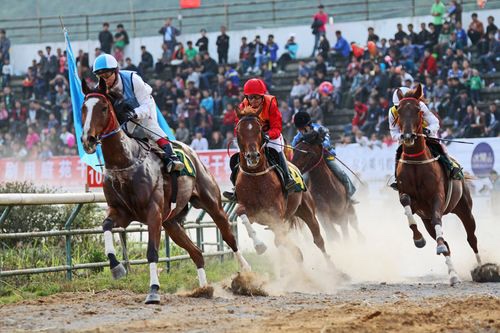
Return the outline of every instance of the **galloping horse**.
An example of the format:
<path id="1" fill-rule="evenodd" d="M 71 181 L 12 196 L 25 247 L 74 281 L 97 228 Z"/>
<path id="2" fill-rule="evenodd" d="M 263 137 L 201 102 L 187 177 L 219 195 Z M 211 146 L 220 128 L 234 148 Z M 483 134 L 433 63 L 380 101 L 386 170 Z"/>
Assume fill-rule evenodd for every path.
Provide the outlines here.
<path id="1" fill-rule="evenodd" d="M 415 213 L 420 216 L 428 232 L 437 242 L 437 254 L 444 254 L 450 277 L 450 284 L 454 285 L 460 281 L 452 263 L 450 247 L 444 238 L 441 217 L 449 213 L 454 213 L 459 217 L 465 228 L 467 235 L 467 240 L 476 255 L 477 264 L 481 266 L 481 260 L 478 252 L 476 235 L 474 234 L 476 226 L 472 212 L 472 198 L 464 180 L 452 180 L 438 162 L 439 156 L 434 157 L 429 148 L 423 130 L 423 113 L 420 109 L 419 102 L 422 98 L 422 88 L 419 84 L 416 89 L 408 92 L 404 97 L 399 88 L 397 93 L 400 101 L 397 121 L 401 130 L 403 143 L 403 149 L 402 156 L 397 167 L 398 188 L 400 196 L 400 201 L 404 208 L 410 227 L 413 232 L 413 239 L 416 246 L 420 248 L 425 246 L 425 240 L 419 231 L 412 214 Z"/>
<path id="2" fill-rule="evenodd" d="M 239 206 L 237 212 L 253 240 L 258 253 L 266 249 L 257 238 L 250 221 L 256 221 L 269 227 L 275 233 L 275 244 L 278 248 L 282 245 L 289 250 L 298 262 L 303 262 L 303 254 L 296 245 L 289 242 L 286 237 L 292 223 L 296 221 L 297 216 L 304 221 L 312 233 L 316 246 L 321 250 L 327 261 L 331 263 L 329 256 L 325 249 L 323 238 L 320 233 L 320 227 L 315 215 L 315 206 L 310 192 L 293 192 L 287 196 L 283 193 L 281 183 L 278 175 L 274 170 L 275 166 L 270 166 L 265 151 L 264 135 L 261 122 L 255 114 L 237 110 L 239 121 L 236 128 L 240 162 L 239 169 L 235 184 L 235 188 Z M 259 248 L 258 245 L 265 248 Z M 287 221 L 291 223 L 287 225 Z"/>
<path id="3" fill-rule="evenodd" d="M 166 173 L 162 167 L 160 158 L 152 152 L 151 147 L 125 135 L 119 125 L 113 105 L 113 96 L 107 95 L 105 83 L 101 78 L 97 90 L 91 91 L 83 79 L 82 86 L 85 97 L 82 112 L 83 131 L 81 139 L 86 153 L 95 153 L 97 144 L 101 142 L 105 163 L 104 192 L 108 206 L 107 216 L 103 223 L 105 250 L 110 262 L 110 267 L 114 278 L 120 278 L 126 274 L 125 267 L 116 259 L 111 230 L 115 227 L 125 228 L 133 221 L 139 221 L 148 225 L 148 238 L 147 257 L 150 267 L 150 291 L 146 299 L 146 304 L 156 304 L 160 302 L 158 273 L 157 269 L 158 255 L 162 225 L 173 241 L 188 252 L 197 267 L 200 287 L 206 287 L 207 283 L 202 252 L 193 243 L 185 232 L 181 225 L 187 215 L 189 201 L 194 207 L 206 210 L 220 230 L 224 240 L 235 253 L 242 270 L 251 270 L 249 265 L 238 250 L 236 240 L 232 233 L 226 214 L 222 208 L 220 190 L 215 180 L 198 158 L 195 152 L 185 145 L 177 143 L 192 162 L 195 172 L 195 177 L 179 176 L 177 184 L 177 198 L 175 206 L 170 204 L 172 197 L 172 175 Z"/>
<path id="4" fill-rule="evenodd" d="M 348 238 L 348 222 L 354 228 L 360 239 L 364 239 L 364 237 L 359 229 L 356 213 L 353 204 L 348 200 L 346 190 L 339 179 L 334 175 L 328 167 L 325 161 L 321 135 L 315 131 L 310 132 L 312 133 L 307 133 L 300 142 L 296 145 L 296 149 L 293 155 L 292 161 L 299 169 L 303 175 L 307 175 L 308 184 L 314 200 L 318 214 L 320 222 L 325 230 L 327 237 L 339 239 L 339 235 L 335 228 L 334 223 L 339 225 L 342 230 L 344 238 Z"/>

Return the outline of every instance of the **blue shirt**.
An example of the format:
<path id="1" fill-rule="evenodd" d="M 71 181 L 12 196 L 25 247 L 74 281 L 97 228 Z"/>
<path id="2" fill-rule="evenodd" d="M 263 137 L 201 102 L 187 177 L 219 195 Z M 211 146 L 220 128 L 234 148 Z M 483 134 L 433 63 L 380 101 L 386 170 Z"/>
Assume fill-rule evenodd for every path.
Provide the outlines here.
<path id="1" fill-rule="evenodd" d="M 321 129 L 322 130 L 324 134 L 325 133 L 322 145 L 331 155 L 336 156 L 336 154 L 335 150 L 331 145 L 330 141 L 329 130 L 325 127 L 321 125 L 316 123 L 313 123 L 309 126 L 311 126 L 313 130 L 319 133 Z M 295 136 L 292 141 L 291 145 L 294 147 L 299 143 L 303 136 L 303 134 L 299 131 Z"/>
<path id="2" fill-rule="evenodd" d="M 277 44 L 276 43 L 272 43 L 271 45 L 266 44 L 264 48 L 264 51 L 265 53 L 270 55 L 270 58 L 272 62 L 275 62 L 277 59 L 277 52 L 279 48 Z"/>
<path id="3" fill-rule="evenodd" d="M 214 113 L 214 101 L 212 97 L 210 96 L 206 98 L 203 98 L 200 105 L 200 106 L 205 108 L 209 114 L 213 115 Z"/>
<path id="4" fill-rule="evenodd" d="M 334 49 L 344 57 L 348 57 L 350 53 L 351 49 L 349 43 L 342 37 L 340 37 L 337 41 L 334 47 Z"/>
<path id="5" fill-rule="evenodd" d="M 467 35 L 464 29 L 459 29 L 461 30 L 456 29 L 455 31 L 457 39 L 457 40 L 461 42 L 461 46 L 463 47 L 467 46 Z"/>

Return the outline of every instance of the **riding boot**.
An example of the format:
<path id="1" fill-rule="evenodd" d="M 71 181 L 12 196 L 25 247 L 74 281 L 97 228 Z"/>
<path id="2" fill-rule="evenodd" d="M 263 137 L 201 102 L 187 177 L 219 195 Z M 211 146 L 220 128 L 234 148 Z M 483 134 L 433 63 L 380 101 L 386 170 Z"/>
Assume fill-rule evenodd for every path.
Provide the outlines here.
<path id="1" fill-rule="evenodd" d="M 232 191 L 225 191 L 223 192 L 223 196 L 230 201 L 235 201 L 236 203 L 237 199 L 235 189 L 235 183 L 237 175 L 239 168 L 239 164 L 236 164 L 231 170 L 231 174 L 230 179 L 233 185 Z"/>
<path id="2" fill-rule="evenodd" d="M 290 173 L 288 166 L 287 160 L 285 156 L 283 151 L 278 154 L 279 156 L 279 165 L 283 172 L 284 179 L 285 185 L 285 191 L 289 191 L 294 188 L 295 184 L 296 184 L 294 180 L 291 178 Z"/>
<path id="3" fill-rule="evenodd" d="M 180 161 L 178 157 L 173 151 L 173 149 L 171 143 L 169 142 L 161 147 L 161 149 L 166 153 L 163 157 L 163 161 L 167 172 L 170 173 L 174 171 L 180 171 L 184 168 L 184 164 Z"/>
<path id="4" fill-rule="evenodd" d="M 450 177 L 451 178 L 455 180 L 460 180 L 464 178 L 463 171 L 462 173 L 462 168 L 459 166 L 457 162 L 456 162 L 446 154 L 442 154 L 444 155 L 441 155 L 440 159 L 446 167 L 448 169 Z"/>
<path id="5" fill-rule="evenodd" d="M 347 195 L 348 199 L 352 201 L 352 203 L 359 203 L 354 199 L 352 197 L 355 192 L 357 190 L 349 177 L 342 168 L 338 166 L 334 159 L 327 159 L 326 161 L 327 165 L 333 173 L 342 183 L 346 190 Z"/>
<path id="6" fill-rule="evenodd" d="M 390 183 L 390 187 L 395 190 L 398 191 L 397 182 L 397 168 L 402 152 L 402 146 L 401 146 L 397 149 L 395 161 L 394 181 L 391 185 Z"/>

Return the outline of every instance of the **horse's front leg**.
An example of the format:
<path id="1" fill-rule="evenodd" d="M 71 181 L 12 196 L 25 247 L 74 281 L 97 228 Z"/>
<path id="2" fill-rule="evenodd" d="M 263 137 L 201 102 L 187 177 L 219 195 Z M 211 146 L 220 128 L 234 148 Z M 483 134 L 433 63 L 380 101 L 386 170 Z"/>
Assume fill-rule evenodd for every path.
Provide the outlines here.
<path id="1" fill-rule="evenodd" d="M 159 249 L 161 234 L 161 230 L 162 212 L 158 204 L 155 203 L 148 207 L 147 221 L 148 229 L 148 237 L 147 258 L 150 270 L 150 291 L 145 300 L 145 304 L 160 304 L 160 293 L 159 295 L 160 284 L 158 274 L 158 269 L 157 265 L 159 257 L 158 253 Z"/>
<path id="2" fill-rule="evenodd" d="M 400 202 L 404 209 L 404 213 L 408 220 L 409 226 L 413 233 L 413 239 L 414 243 L 417 248 L 422 248 L 427 244 L 425 239 L 418 229 L 417 224 L 413 216 L 413 213 L 411 207 L 411 197 L 403 192 L 400 196 Z"/>
<path id="3" fill-rule="evenodd" d="M 103 220 L 102 226 L 104 233 L 105 253 L 109 260 L 111 272 L 114 279 L 118 279 L 124 277 L 127 273 L 127 272 L 123 265 L 117 260 L 114 245 L 112 230 L 113 226 L 119 222 L 120 215 L 115 208 L 109 207 L 107 217 Z"/>
<path id="4" fill-rule="evenodd" d="M 252 240 L 254 247 L 256 251 L 259 255 L 263 254 L 267 249 L 267 247 L 264 242 L 260 239 L 259 239 L 255 230 L 252 226 L 251 222 L 246 213 L 245 209 L 242 205 L 238 205 L 237 210 L 236 209 L 237 216 L 239 216 L 249 236 Z"/>
<path id="5" fill-rule="evenodd" d="M 438 255 L 443 254 L 445 257 L 445 261 L 448 268 L 448 272 L 450 279 L 450 283 L 452 286 L 460 282 L 460 280 L 452 262 L 451 257 L 451 252 L 448 243 L 445 241 L 442 228 L 442 220 L 441 222 L 442 214 L 441 207 L 443 207 L 443 199 L 437 195 L 433 202 L 433 212 L 431 220 L 431 224 L 435 231 L 435 238 L 437 242 L 436 254 Z"/>

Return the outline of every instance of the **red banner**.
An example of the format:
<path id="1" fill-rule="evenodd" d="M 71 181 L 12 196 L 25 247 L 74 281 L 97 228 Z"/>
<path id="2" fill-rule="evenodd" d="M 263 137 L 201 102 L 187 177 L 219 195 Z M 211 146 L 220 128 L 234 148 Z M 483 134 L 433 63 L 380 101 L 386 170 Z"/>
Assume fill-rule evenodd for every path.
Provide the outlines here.
<path id="1" fill-rule="evenodd" d="M 180 6 L 182 9 L 195 8 L 199 8 L 201 4 L 201 0 L 180 0 Z"/>
<path id="2" fill-rule="evenodd" d="M 21 161 L 13 159 L 0 159 L 0 182 L 19 181 L 31 181 L 38 185 L 45 185 L 66 188 L 74 188 L 78 187 L 83 190 L 87 183 L 91 187 L 99 187 L 103 177 L 97 173 L 89 173 L 86 165 L 80 161 L 79 156 L 60 156 L 45 160 Z M 230 175 L 229 162 L 229 157 L 226 150 L 197 151 L 197 153 L 200 159 L 207 167 L 219 184 L 228 184 Z M 232 150 L 231 154 L 236 151 Z"/>

